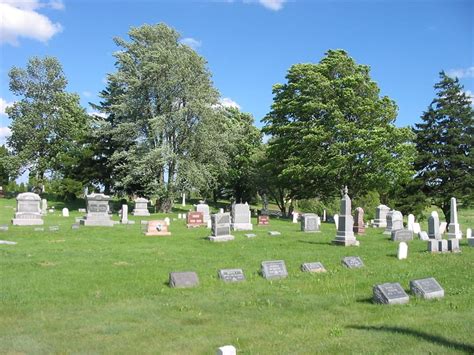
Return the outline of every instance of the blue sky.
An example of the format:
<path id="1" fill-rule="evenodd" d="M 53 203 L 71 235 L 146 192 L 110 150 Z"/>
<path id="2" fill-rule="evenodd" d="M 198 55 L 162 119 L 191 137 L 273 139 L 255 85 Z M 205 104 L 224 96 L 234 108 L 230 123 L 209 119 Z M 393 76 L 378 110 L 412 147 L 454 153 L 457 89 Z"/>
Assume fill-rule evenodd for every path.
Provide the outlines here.
<path id="1" fill-rule="evenodd" d="M 9 120 L 4 113 L 4 107 L 17 99 L 8 91 L 8 70 L 14 65 L 24 67 L 31 56 L 56 56 L 62 64 L 69 82 L 68 90 L 80 94 L 82 103 L 89 112 L 88 102 L 98 102 L 97 94 L 104 88 L 106 74 L 115 71 L 112 53 L 117 50 L 112 38 L 117 36 L 125 38 L 130 27 L 163 22 L 179 31 L 186 43 L 192 45 L 207 61 L 215 84 L 225 102 L 238 104 L 241 110 L 253 114 L 257 126 L 261 126 L 260 119 L 269 112 L 272 101 L 272 84 L 284 82 L 287 69 L 293 64 L 304 62 L 319 62 L 328 49 L 344 48 L 357 62 L 371 66 L 371 75 L 381 89 L 381 93 L 394 99 L 399 107 L 398 126 L 412 125 L 420 120 L 420 116 L 434 97 L 433 86 L 441 69 L 457 75 L 469 93 L 474 92 L 473 1 L 442 0 L 410 1 L 349 1 L 327 0 L 301 1 L 263 0 L 247 1 L 120 1 L 0 0 L 0 139 L 0 143 L 8 133 Z"/>

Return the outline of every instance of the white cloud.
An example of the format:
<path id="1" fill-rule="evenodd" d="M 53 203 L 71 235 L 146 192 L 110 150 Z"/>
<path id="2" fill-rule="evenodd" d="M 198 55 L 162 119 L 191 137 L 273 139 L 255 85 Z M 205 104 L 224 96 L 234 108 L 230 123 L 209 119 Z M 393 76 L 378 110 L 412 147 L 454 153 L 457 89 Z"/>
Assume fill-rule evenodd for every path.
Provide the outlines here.
<path id="1" fill-rule="evenodd" d="M 6 127 L 0 127 L 0 145 L 2 145 L 6 142 L 6 138 L 10 136 L 11 135 L 11 131 L 10 128 Z"/>
<path id="2" fill-rule="evenodd" d="M 221 98 L 219 101 L 219 102 L 222 107 L 230 108 L 236 108 L 240 110 L 240 105 L 238 104 L 233 100 L 229 98 Z"/>
<path id="3" fill-rule="evenodd" d="M 49 18 L 35 11 L 41 8 L 47 7 L 55 9 L 64 9 L 62 1 L 55 0 L 45 3 L 35 0 L 25 0 L 21 1 L 9 0 L 0 0 L 0 43 L 8 43 L 12 45 L 19 45 L 18 37 L 22 37 L 34 39 L 43 42 L 47 41 L 58 32 L 62 31 L 62 26 L 58 23 L 52 23 Z"/>
<path id="4" fill-rule="evenodd" d="M 468 68 L 452 69 L 449 70 L 445 73 L 449 76 L 452 77 L 456 77 L 460 79 L 465 78 L 474 78 L 474 66 L 472 66 Z"/>
<path id="5" fill-rule="evenodd" d="M 13 105 L 13 102 L 8 102 L 4 99 L 0 97 L 0 115 L 6 115 L 5 110 L 8 107 Z"/>
<path id="6" fill-rule="evenodd" d="M 189 37 L 181 39 L 180 43 L 181 43 L 190 47 L 195 50 L 201 46 L 202 44 L 202 42 L 193 38 Z"/>
<path id="7" fill-rule="evenodd" d="M 278 11 L 282 9 L 283 8 L 283 4 L 287 1 L 285 0 L 258 0 L 259 3 L 266 8 L 271 10 L 274 11 Z"/>

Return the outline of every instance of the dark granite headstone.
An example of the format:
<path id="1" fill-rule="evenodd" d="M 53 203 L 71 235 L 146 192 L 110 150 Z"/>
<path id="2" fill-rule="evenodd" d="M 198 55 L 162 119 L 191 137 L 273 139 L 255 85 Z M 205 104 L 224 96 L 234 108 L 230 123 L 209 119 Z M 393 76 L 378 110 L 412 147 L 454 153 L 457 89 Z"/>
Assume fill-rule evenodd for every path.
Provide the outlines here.
<path id="1" fill-rule="evenodd" d="M 419 297 L 426 298 L 424 299 L 440 298 L 444 297 L 444 290 L 435 279 L 431 277 L 432 278 L 419 279 L 410 281 L 410 289 L 412 293 Z"/>
<path id="2" fill-rule="evenodd" d="M 312 262 L 310 263 L 303 263 L 301 266 L 301 270 L 304 272 L 308 272 L 317 273 L 326 272 L 326 270 L 322 264 L 321 262 Z"/>
<path id="3" fill-rule="evenodd" d="M 194 287 L 198 285 L 199 284 L 199 280 L 197 274 L 194 272 L 171 272 L 169 275 L 169 283 L 170 287 L 175 288 L 185 288 Z"/>
<path id="4" fill-rule="evenodd" d="M 403 241 L 408 241 L 413 240 L 413 232 L 412 230 L 404 229 L 400 229 L 398 230 L 392 230 L 391 235 L 391 240 L 400 242 Z"/>
<path id="5" fill-rule="evenodd" d="M 344 257 L 342 260 L 342 264 L 348 268 L 352 269 L 355 268 L 360 268 L 364 266 L 363 261 L 357 256 L 350 256 L 348 257 Z"/>
<path id="6" fill-rule="evenodd" d="M 223 269 L 219 270 L 218 274 L 220 278 L 221 279 L 227 282 L 235 282 L 244 281 L 245 279 L 242 269 Z"/>
<path id="7" fill-rule="evenodd" d="M 376 285 L 373 288 L 373 300 L 375 303 L 388 304 L 404 304 L 409 302 L 409 297 L 399 283 L 386 283 L 382 284 Z"/>
<path id="8" fill-rule="evenodd" d="M 286 278 L 288 275 L 285 263 L 283 260 L 279 260 L 275 261 L 265 261 L 261 263 L 263 277 L 270 280 L 275 279 Z"/>

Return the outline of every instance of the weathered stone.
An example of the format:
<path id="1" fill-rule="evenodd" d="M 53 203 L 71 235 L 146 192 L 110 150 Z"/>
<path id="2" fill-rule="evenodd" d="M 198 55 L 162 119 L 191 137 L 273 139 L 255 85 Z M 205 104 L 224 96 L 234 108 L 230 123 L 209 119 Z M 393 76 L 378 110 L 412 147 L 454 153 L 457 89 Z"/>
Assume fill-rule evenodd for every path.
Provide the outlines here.
<path id="1" fill-rule="evenodd" d="M 414 234 L 419 234 L 421 232 L 421 228 L 420 224 L 415 222 L 414 224 L 413 222 L 413 230 Z"/>
<path id="2" fill-rule="evenodd" d="M 439 233 L 442 235 L 446 232 L 447 222 L 441 222 L 439 228 Z"/>
<path id="3" fill-rule="evenodd" d="M 320 223 L 319 216 L 313 213 L 306 213 L 301 215 L 301 231 L 306 232 L 320 232 Z"/>
<path id="4" fill-rule="evenodd" d="M 296 224 L 297 222 L 298 224 L 299 213 L 294 211 L 292 213 L 292 218 L 293 216 L 292 222 Z"/>
<path id="5" fill-rule="evenodd" d="M 428 219 L 428 237 L 431 239 L 441 239 L 441 234 L 439 231 L 439 219 L 438 215 L 436 211 L 433 211 Z"/>
<path id="6" fill-rule="evenodd" d="M 439 245 L 438 240 L 428 240 L 427 246 L 427 250 L 432 253 L 440 252 L 439 251 Z"/>
<path id="7" fill-rule="evenodd" d="M 364 211 L 363 208 L 359 207 L 357 207 L 355 211 L 355 220 L 353 228 L 354 233 L 360 235 L 365 233 L 364 215 Z"/>
<path id="8" fill-rule="evenodd" d="M 397 258 L 400 260 L 406 259 L 408 255 L 408 247 L 407 243 L 403 242 L 400 242 L 398 248 Z"/>
<path id="9" fill-rule="evenodd" d="M 208 205 L 203 202 L 205 201 L 200 201 L 200 202 L 197 206 L 196 204 L 195 211 L 198 212 L 202 212 L 203 216 L 203 223 L 206 224 L 210 219 L 210 209 Z"/>
<path id="10" fill-rule="evenodd" d="M 209 240 L 215 242 L 223 242 L 227 241 L 234 240 L 234 236 L 230 235 L 230 213 L 219 213 L 211 215 L 212 229 L 212 236 L 209 237 Z"/>
<path id="11" fill-rule="evenodd" d="M 376 285 L 373 288 L 373 300 L 375 303 L 386 304 L 405 304 L 409 302 L 409 297 L 399 283 L 386 283 L 382 284 Z"/>
<path id="12" fill-rule="evenodd" d="M 431 277 L 432 278 L 419 279 L 410 281 L 410 289 L 412 293 L 418 297 L 421 297 L 425 299 L 442 298 L 444 297 L 444 289 L 440 285 L 435 279 Z"/>
<path id="13" fill-rule="evenodd" d="M 407 229 L 412 231 L 417 234 L 418 233 L 414 231 L 415 217 L 413 214 L 409 214 L 407 218 Z"/>
<path id="14" fill-rule="evenodd" d="M 386 217 L 390 210 L 390 208 L 384 205 L 378 205 L 376 209 L 376 214 L 374 222 L 373 221 L 373 226 L 379 228 L 385 228 L 387 225 L 387 221 Z"/>
<path id="15" fill-rule="evenodd" d="M 422 240 L 429 240 L 429 239 L 428 235 L 426 231 L 420 231 L 419 234 L 419 238 Z"/>
<path id="16" fill-rule="evenodd" d="M 347 257 L 344 257 L 342 260 L 342 264 L 348 268 L 351 269 L 364 267 L 364 264 L 360 257 L 356 256 L 351 256 Z"/>
<path id="17" fill-rule="evenodd" d="M 46 199 L 42 199 L 41 202 L 41 213 L 42 215 L 46 215 L 48 210 L 48 206 L 47 201 Z M 52 212 L 51 210 L 50 212 Z"/>
<path id="18" fill-rule="evenodd" d="M 122 205 L 121 214 L 121 218 L 120 222 L 123 224 L 128 224 L 128 205 L 124 204 Z"/>
<path id="19" fill-rule="evenodd" d="M 384 234 L 386 234 L 391 235 L 392 231 L 403 229 L 403 216 L 401 212 L 397 211 L 393 210 L 395 211 L 390 211 L 388 215 L 387 216 L 387 226 L 384 232 Z"/>
<path id="20" fill-rule="evenodd" d="M 41 200 L 40 196 L 34 193 L 28 192 L 26 193 L 22 193 L 17 196 L 17 207 L 15 215 L 12 221 L 12 225 L 43 225 L 42 215 L 40 205 Z"/>
<path id="21" fill-rule="evenodd" d="M 69 209 L 67 208 L 63 208 L 62 211 L 62 216 L 65 217 L 69 217 Z"/>
<path id="22" fill-rule="evenodd" d="M 0 231 L 8 231 L 9 228 L 8 225 L 2 224 L 4 225 L 0 225 Z"/>
<path id="23" fill-rule="evenodd" d="M 401 229 L 397 230 L 393 230 L 391 233 L 391 240 L 400 242 L 401 241 L 408 241 L 413 240 L 413 231 L 406 229 Z"/>
<path id="24" fill-rule="evenodd" d="M 147 236 L 167 236 L 171 235 L 171 234 L 168 229 L 168 225 L 162 220 L 150 220 L 152 221 L 148 221 L 147 228 L 147 230 L 145 234 Z"/>
<path id="25" fill-rule="evenodd" d="M 459 243 L 459 239 L 449 239 L 447 240 L 448 244 L 448 251 L 457 253 L 461 251 Z"/>
<path id="26" fill-rule="evenodd" d="M 458 221 L 457 209 L 456 198 L 452 197 L 450 201 L 450 222 L 449 224 L 447 237 L 450 239 L 460 239 L 462 238 L 462 234 Z"/>
<path id="27" fill-rule="evenodd" d="M 220 269 L 218 273 L 220 279 L 221 279 L 227 282 L 238 282 L 246 280 L 243 272 L 242 269 Z"/>
<path id="28" fill-rule="evenodd" d="M 199 281 L 198 276 L 195 272 L 171 272 L 169 275 L 169 286 L 173 288 L 187 288 L 194 287 L 199 285 Z"/>
<path id="29" fill-rule="evenodd" d="M 245 204 L 234 204 L 232 207 L 232 225 L 231 225 L 233 230 L 252 230 L 253 228 L 251 221 L 251 215 L 249 206 L 246 202 Z"/>
<path id="30" fill-rule="evenodd" d="M 109 214 L 109 203 L 110 197 L 106 195 L 102 194 L 96 194 L 94 193 L 87 196 L 87 215 L 79 222 L 83 225 L 88 226 L 105 226 L 112 227 L 114 224 Z"/>
<path id="31" fill-rule="evenodd" d="M 311 262 L 309 263 L 303 263 L 301 266 L 301 270 L 304 272 L 319 273 L 326 272 L 326 270 L 321 262 Z"/>
<path id="32" fill-rule="evenodd" d="M 134 211 L 131 213 L 135 216 L 150 216 L 150 213 L 148 209 L 148 200 L 144 198 L 138 198 L 134 200 L 135 204 Z"/>
<path id="33" fill-rule="evenodd" d="M 348 191 L 347 186 L 343 190 L 343 196 L 340 202 L 340 214 L 338 217 L 338 228 L 336 236 L 332 243 L 336 245 L 349 246 L 358 246 L 359 244 L 354 235 L 353 226 L 353 218 L 351 214 L 351 201 L 348 195 Z"/>
<path id="34" fill-rule="evenodd" d="M 261 266 L 262 270 L 262 274 L 264 278 L 272 280 L 275 279 L 286 278 L 288 275 L 285 263 L 283 260 L 278 260 L 276 261 L 266 261 L 262 262 Z"/>

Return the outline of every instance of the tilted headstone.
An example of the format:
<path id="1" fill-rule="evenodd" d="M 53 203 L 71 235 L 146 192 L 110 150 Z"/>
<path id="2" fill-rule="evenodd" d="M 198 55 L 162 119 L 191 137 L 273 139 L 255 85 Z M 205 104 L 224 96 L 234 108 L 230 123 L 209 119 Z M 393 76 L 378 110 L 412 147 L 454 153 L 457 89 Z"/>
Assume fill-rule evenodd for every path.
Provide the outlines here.
<path id="1" fill-rule="evenodd" d="M 209 238 L 210 241 L 219 242 L 223 242 L 227 241 L 234 240 L 234 236 L 230 235 L 230 213 L 219 213 L 211 215 L 212 230 L 212 234 Z"/>
<path id="2" fill-rule="evenodd" d="M 400 242 L 398 248 L 397 258 L 400 260 L 406 259 L 408 255 L 408 247 L 407 243 L 403 242 Z"/>
<path id="3" fill-rule="evenodd" d="M 40 205 L 41 200 L 40 196 L 34 193 L 28 192 L 19 194 L 16 199 L 17 201 L 17 206 L 15 215 L 12 221 L 12 225 L 43 225 L 44 223 L 42 216 Z"/>
<path id="4" fill-rule="evenodd" d="M 62 211 L 62 216 L 65 217 L 69 217 L 69 209 L 67 208 L 63 208 Z"/>
<path id="5" fill-rule="evenodd" d="M 357 207 L 355 211 L 355 219 L 354 223 L 353 230 L 355 234 L 359 234 L 361 235 L 365 233 L 364 215 L 364 211 L 363 208 L 359 207 Z"/>
<path id="6" fill-rule="evenodd" d="M 227 282 L 238 282 L 246 280 L 243 272 L 242 269 L 220 269 L 218 273 L 220 279 L 221 279 Z"/>
<path id="7" fill-rule="evenodd" d="M 434 213 L 437 211 L 433 211 L 428 219 L 428 237 L 431 239 L 441 239 L 441 235 L 439 231 L 439 218 L 437 213 Z"/>
<path id="8" fill-rule="evenodd" d="M 319 216 L 313 213 L 306 213 L 301 216 L 301 231 L 306 232 L 320 232 L 320 223 Z"/>
<path id="9" fill-rule="evenodd" d="M 377 205 L 375 216 L 376 214 L 373 224 L 373 226 L 379 228 L 384 228 L 387 226 L 387 222 L 386 217 L 390 210 L 390 208 L 385 205 L 379 205 L 378 207 Z"/>
<path id="10" fill-rule="evenodd" d="M 195 211 L 198 212 L 202 212 L 204 224 L 208 224 L 207 223 L 210 219 L 210 209 L 208 205 L 203 202 L 205 201 L 201 201 L 197 206 L 196 204 Z"/>
<path id="11" fill-rule="evenodd" d="M 195 272 L 171 272 L 169 275 L 169 286 L 173 288 L 187 288 L 194 287 L 199 285 L 199 281 L 198 276 Z"/>
<path id="12" fill-rule="evenodd" d="M 257 217 L 259 218 L 258 219 L 257 224 L 260 226 L 265 226 L 269 225 L 269 222 L 270 220 L 268 215 L 261 215 Z"/>
<path id="13" fill-rule="evenodd" d="M 132 214 L 135 216 L 150 216 L 150 213 L 148 209 L 148 205 L 149 201 L 147 199 L 143 198 L 138 198 L 134 200 L 135 204 L 134 210 L 133 210 Z"/>
<path id="14" fill-rule="evenodd" d="M 412 230 L 414 233 L 418 233 L 414 231 L 415 217 L 413 214 L 409 214 L 407 218 L 407 228 L 408 230 Z"/>
<path id="15" fill-rule="evenodd" d="M 418 297 L 421 297 L 425 299 L 442 298 L 444 297 L 444 289 L 440 285 L 435 279 L 431 277 L 431 278 L 420 279 L 416 280 L 410 280 L 410 289 L 412 293 Z"/>
<path id="16" fill-rule="evenodd" d="M 452 197 L 450 201 L 450 222 L 449 224 L 447 237 L 451 239 L 461 239 L 462 237 L 462 233 L 458 222 L 457 207 L 456 198 Z"/>
<path id="17" fill-rule="evenodd" d="M 356 256 L 351 256 L 347 257 L 344 257 L 342 260 L 342 264 L 349 269 L 360 268 L 364 266 L 364 264 L 360 257 Z"/>
<path id="18" fill-rule="evenodd" d="M 120 222 L 123 224 L 128 224 L 128 205 L 124 204 L 123 206 L 122 204 L 121 214 L 121 218 Z"/>
<path id="19" fill-rule="evenodd" d="M 200 226 L 204 225 L 204 217 L 203 212 L 199 211 L 194 211 L 196 212 L 188 212 L 187 217 L 187 227 L 190 228 L 200 227 Z"/>
<path id="20" fill-rule="evenodd" d="M 353 229 L 353 218 L 351 212 L 351 201 L 348 195 L 348 191 L 347 186 L 343 190 L 343 196 L 340 203 L 340 214 L 338 218 L 338 228 L 336 236 L 332 243 L 336 245 L 349 246 L 358 246 L 359 244 L 355 237 Z"/>
<path id="21" fill-rule="evenodd" d="M 399 283 L 383 283 L 385 284 L 380 284 L 373 287 L 373 300 L 375 303 L 386 304 L 405 304 L 409 302 L 409 297 L 405 291 Z"/>
<path id="22" fill-rule="evenodd" d="M 46 199 L 42 199 L 41 202 L 41 211 L 42 215 L 46 215 L 48 210 L 48 206 L 47 201 Z"/>
<path id="23" fill-rule="evenodd" d="M 288 275 L 285 263 L 283 260 L 279 260 L 275 261 L 266 261 L 262 262 L 261 266 L 262 272 L 263 277 L 270 280 L 277 279 L 286 278 Z"/>
<path id="24" fill-rule="evenodd" d="M 232 230 L 252 230 L 253 228 L 251 221 L 251 215 L 249 206 L 246 202 L 245 204 L 234 204 L 232 207 Z"/>
<path id="25" fill-rule="evenodd" d="M 391 236 L 391 240 L 394 241 L 403 242 L 413 240 L 413 232 L 412 230 L 404 229 L 398 229 L 400 230 L 396 230 L 392 231 Z"/>
<path id="26" fill-rule="evenodd" d="M 460 252 L 461 250 L 460 251 L 459 239 L 449 239 L 448 241 L 447 239 L 448 245 L 448 251 L 456 253 Z"/>
<path id="27" fill-rule="evenodd" d="M 439 228 L 439 233 L 442 235 L 446 232 L 447 222 L 441 222 Z"/>
<path id="28" fill-rule="evenodd" d="M 81 224 L 85 226 L 105 226 L 112 227 L 114 224 L 109 214 L 109 203 L 110 197 L 101 193 L 97 194 L 93 193 L 87 196 L 87 213 L 85 217 L 81 220 Z"/>
<path id="29" fill-rule="evenodd" d="M 216 353 L 216 355 L 236 355 L 237 353 L 236 349 L 234 346 L 230 345 L 224 345 L 226 346 L 219 347 Z"/>
<path id="30" fill-rule="evenodd" d="M 304 272 L 308 272 L 317 273 L 326 272 L 326 270 L 321 262 L 312 262 L 308 263 L 303 263 L 301 266 L 301 270 Z"/>
<path id="31" fill-rule="evenodd" d="M 293 223 L 298 223 L 298 221 L 299 213 L 294 211 L 293 210 L 292 215 L 293 219 L 292 220 Z"/>
<path id="32" fill-rule="evenodd" d="M 168 225 L 162 220 L 151 220 L 153 221 L 148 221 L 147 225 L 147 229 L 145 233 L 146 236 L 167 236 L 171 235 L 171 234 L 168 229 Z"/>

